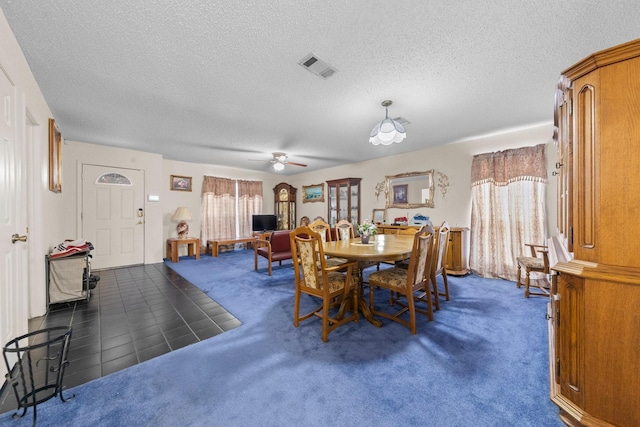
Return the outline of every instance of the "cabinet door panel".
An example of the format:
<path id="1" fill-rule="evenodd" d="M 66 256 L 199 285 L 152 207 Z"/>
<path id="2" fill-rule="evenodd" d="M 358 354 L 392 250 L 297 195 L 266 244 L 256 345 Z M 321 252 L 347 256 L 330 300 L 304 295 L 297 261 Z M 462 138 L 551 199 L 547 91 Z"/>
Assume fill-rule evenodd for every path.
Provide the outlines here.
<path id="1" fill-rule="evenodd" d="M 584 396 L 583 386 L 584 380 L 583 370 L 584 366 L 584 340 L 583 336 L 584 326 L 584 280 L 567 274 L 561 274 L 558 281 L 558 291 L 560 298 L 558 303 L 559 311 L 556 327 L 558 341 L 557 348 L 556 363 L 559 363 L 558 375 L 557 379 L 560 385 L 562 394 L 579 406 L 583 406 Z"/>

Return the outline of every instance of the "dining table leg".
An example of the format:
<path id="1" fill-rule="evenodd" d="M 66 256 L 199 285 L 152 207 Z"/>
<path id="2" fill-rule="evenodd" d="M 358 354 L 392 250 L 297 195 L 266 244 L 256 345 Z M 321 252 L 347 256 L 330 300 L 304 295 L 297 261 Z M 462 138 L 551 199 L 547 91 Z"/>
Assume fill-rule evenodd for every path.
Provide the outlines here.
<path id="1" fill-rule="evenodd" d="M 373 325 L 377 327 L 382 327 L 382 322 L 374 317 L 364 297 L 363 290 L 364 285 L 363 276 L 363 266 L 359 263 L 355 273 L 358 277 L 358 285 L 355 287 L 354 292 L 347 296 L 341 303 L 338 314 L 338 319 L 342 318 L 347 310 L 353 311 L 354 313 L 361 312 L 367 321 L 368 321 Z M 355 322 L 358 322 L 358 316 L 356 316 Z"/>
<path id="2" fill-rule="evenodd" d="M 367 302 L 365 301 L 364 296 L 364 276 L 363 272 L 364 268 L 363 264 L 359 262 L 358 268 L 358 272 L 359 276 L 358 281 L 359 284 L 356 291 L 358 300 L 358 307 L 367 321 L 377 327 L 382 327 L 382 322 L 374 317 Z M 374 292 L 371 288 L 369 292 Z"/>

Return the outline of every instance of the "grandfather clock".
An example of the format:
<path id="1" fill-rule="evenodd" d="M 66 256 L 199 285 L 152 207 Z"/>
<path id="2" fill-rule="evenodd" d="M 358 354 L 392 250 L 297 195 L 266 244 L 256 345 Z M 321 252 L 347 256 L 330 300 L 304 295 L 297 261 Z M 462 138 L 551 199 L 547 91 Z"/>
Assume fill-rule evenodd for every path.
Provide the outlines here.
<path id="1" fill-rule="evenodd" d="M 296 195 L 297 189 L 289 184 L 283 183 L 279 183 L 274 188 L 275 212 L 278 222 L 278 230 L 294 229 L 296 222 Z"/>

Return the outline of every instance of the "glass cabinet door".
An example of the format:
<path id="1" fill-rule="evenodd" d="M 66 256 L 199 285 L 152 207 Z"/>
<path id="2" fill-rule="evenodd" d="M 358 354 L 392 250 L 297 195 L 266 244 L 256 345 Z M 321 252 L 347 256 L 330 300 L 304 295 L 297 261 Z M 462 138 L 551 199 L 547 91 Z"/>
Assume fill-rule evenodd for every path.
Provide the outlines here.
<path id="1" fill-rule="evenodd" d="M 334 225 L 338 222 L 337 215 L 338 206 L 337 193 L 337 186 L 329 186 L 329 202 L 328 204 L 329 208 L 328 221 L 330 225 Z"/>
<path id="2" fill-rule="evenodd" d="M 359 192 L 358 187 L 351 186 L 349 190 L 350 190 L 350 206 L 349 219 L 352 224 L 356 224 L 360 223 L 359 216 Z"/>
<path id="3" fill-rule="evenodd" d="M 327 181 L 329 197 L 328 202 L 328 224 L 333 227 L 340 219 L 348 219 L 352 224 L 356 224 L 360 223 L 360 184 L 361 178 L 346 178 L 342 179 Z"/>

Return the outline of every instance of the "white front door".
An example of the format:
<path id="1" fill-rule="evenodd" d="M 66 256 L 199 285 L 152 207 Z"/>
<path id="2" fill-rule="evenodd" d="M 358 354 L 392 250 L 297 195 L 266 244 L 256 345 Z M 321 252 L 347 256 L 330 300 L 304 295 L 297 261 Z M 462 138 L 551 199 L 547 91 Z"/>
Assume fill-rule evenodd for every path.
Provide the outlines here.
<path id="1" fill-rule="evenodd" d="M 0 345 L 4 346 L 10 340 L 28 332 L 28 303 L 27 299 L 28 283 L 28 274 L 26 269 L 28 257 L 26 237 L 26 226 L 24 220 L 26 213 L 26 198 L 23 192 L 23 179 L 25 175 L 26 165 L 24 158 L 25 147 L 19 136 L 24 134 L 24 128 L 21 132 L 18 127 L 21 122 L 18 117 L 24 118 L 25 114 L 24 106 L 17 101 L 16 90 L 0 66 L 0 267 Z M 4 361 L 0 361 L 0 378 L 4 378 L 6 371 Z"/>
<path id="2" fill-rule="evenodd" d="M 84 164 L 82 172 L 82 212 L 83 238 L 93 244 L 94 248 L 91 264 L 93 269 L 103 269 L 144 263 L 144 171 L 138 170 Z"/>

